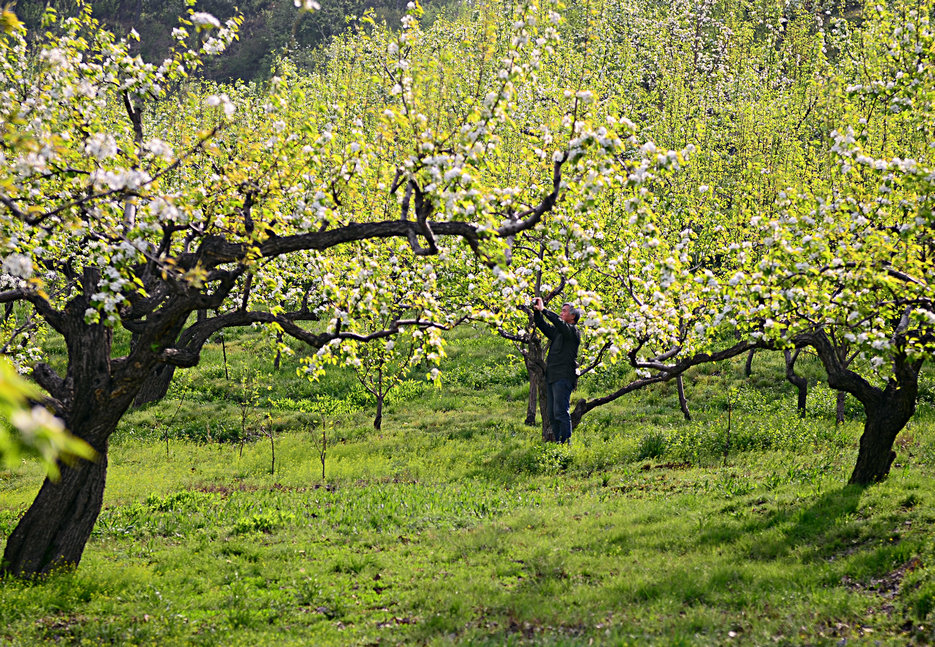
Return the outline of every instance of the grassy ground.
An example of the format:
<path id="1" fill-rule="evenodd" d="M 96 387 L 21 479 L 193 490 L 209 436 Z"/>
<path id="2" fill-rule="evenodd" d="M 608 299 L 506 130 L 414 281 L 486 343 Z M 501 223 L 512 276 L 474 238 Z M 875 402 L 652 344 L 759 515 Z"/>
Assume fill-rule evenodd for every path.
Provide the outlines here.
<path id="1" fill-rule="evenodd" d="M 752 378 L 742 379 L 741 364 L 708 367 L 686 381 L 695 421 L 683 421 L 673 387 L 643 392 L 585 418 L 570 448 L 540 445 L 539 430 L 523 426 L 526 394 L 521 366 L 498 341 L 462 329 L 454 340 L 442 390 L 412 379 L 391 402 L 379 434 L 370 425 L 371 407 L 350 374 L 336 373 L 317 386 L 298 378 L 291 358 L 273 375 L 270 349 L 248 333 L 227 337 L 228 379 L 217 345 L 200 366 L 178 381 L 165 402 L 131 413 L 113 441 L 105 506 L 79 569 L 37 582 L 0 581 L 0 644 L 282 645 L 415 644 L 903 645 L 935 642 L 935 595 L 933 521 L 935 441 L 932 384 L 925 382 L 919 414 L 899 440 L 897 464 L 886 483 L 864 489 L 844 486 L 855 458 L 860 412 L 850 403 L 851 422 L 835 427 L 833 393 L 820 385 L 813 390 L 808 418 L 795 417 L 792 387 L 781 380 L 780 357 L 757 357 Z M 0 473 L 0 535 L 6 537 L 37 490 L 42 477 L 35 465 Z M 623 374 L 582 379 L 581 393 L 600 393 Z M 323 480 L 319 451 L 323 414 L 328 443 Z M 805 361 L 802 369 L 818 379 L 818 365 Z"/>

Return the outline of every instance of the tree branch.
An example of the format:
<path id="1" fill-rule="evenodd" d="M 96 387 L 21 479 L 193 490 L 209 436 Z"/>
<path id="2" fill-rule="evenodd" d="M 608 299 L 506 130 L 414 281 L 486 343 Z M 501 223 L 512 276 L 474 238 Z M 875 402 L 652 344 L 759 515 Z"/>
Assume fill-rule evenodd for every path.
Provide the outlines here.
<path id="1" fill-rule="evenodd" d="M 539 205 L 534 208 L 521 213 L 516 220 L 506 223 L 496 230 L 497 236 L 506 237 L 534 227 L 541 220 L 542 216 L 553 208 L 558 200 L 562 179 L 562 166 L 567 158 L 567 153 L 562 155 L 562 159 L 553 163 L 553 178 L 552 191 L 542 199 Z"/>

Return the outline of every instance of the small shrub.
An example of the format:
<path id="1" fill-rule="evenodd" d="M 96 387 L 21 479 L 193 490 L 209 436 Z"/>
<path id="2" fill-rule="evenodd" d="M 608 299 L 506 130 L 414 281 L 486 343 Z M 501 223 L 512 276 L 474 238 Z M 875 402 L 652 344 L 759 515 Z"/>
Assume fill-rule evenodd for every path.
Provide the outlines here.
<path id="1" fill-rule="evenodd" d="M 218 495 L 210 493 L 186 490 L 170 494 L 163 497 L 153 494 L 147 497 L 146 504 L 151 510 L 164 512 L 177 510 L 181 511 L 188 510 L 196 510 L 201 508 L 204 504 L 217 500 Z"/>
<path id="2" fill-rule="evenodd" d="M 296 518 L 293 513 L 285 513 L 279 510 L 254 514 L 248 517 L 243 517 L 237 520 L 233 529 L 233 534 L 244 534 L 252 532 L 256 532 L 271 533 L 272 531 L 289 523 L 295 522 Z"/>
<path id="3" fill-rule="evenodd" d="M 331 587 L 324 586 L 315 578 L 308 578 L 298 583 L 295 595 L 298 606 L 309 608 L 331 620 L 339 619 L 347 613 L 348 609 L 347 604 L 341 595 Z"/>
<path id="4" fill-rule="evenodd" d="M 648 432 L 641 437 L 637 450 L 637 460 L 642 460 L 656 458 L 665 454 L 667 447 L 667 439 L 665 433 L 660 430 L 654 430 Z"/>
<path id="5" fill-rule="evenodd" d="M 537 458 L 537 468 L 540 473 L 549 474 L 558 474 L 566 471 L 572 462 L 572 458 L 571 451 L 568 445 L 552 443 L 549 443 L 542 446 Z"/>

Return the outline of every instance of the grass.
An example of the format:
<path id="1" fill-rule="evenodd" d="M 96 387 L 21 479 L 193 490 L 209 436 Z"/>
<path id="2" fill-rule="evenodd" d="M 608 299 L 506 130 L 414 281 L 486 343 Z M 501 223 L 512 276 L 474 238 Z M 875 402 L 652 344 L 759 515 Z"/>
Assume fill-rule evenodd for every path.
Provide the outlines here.
<path id="1" fill-rule="evenodd" d="M 347 373 L 334 373 L 315 386 L 296 376 L 294 359 L 274 374 L 253 333 L 227 336 L 230 380 L 225 379 L 219 348 L 207 349 L 205 362 L 176 384 L 166 401 L 128 414 L 112 445 L 105 504 L 79 569 L 34 582 L 0 581 L 0 644 L 303 645 L 396 644 L 547 645 L 878 645 L 928 644 L 935 640 L 935 588 L 931 465 L 935 456 L 931 382 L 924 382 L 919 414 L 899 441 L 897 464 L 887 482 L 866 489 L 844 486 L 856 455 L 859 419 L 835 427 L 833 393 L 819 386 L 806 419 L 795 416 L 793 390 L 782 379 L 780 358 L 758 357 L 750 380 L 741 378 L 742 363 L 704 368 L 686 381 L 695 421 L 683 421 L 673 387 L 643 392 L 591 413 L 575 432 L 572 447 L 540 445 L 539 430 L 522 425 L 526 405 L 521 365 L 497 340 L 463 329 L 454 336 L 443 389 L 437 390 L 414 378 L 387 406 L 382 433 L 372 431 L 372 409 Z M 28 463 L 0 475 L 0 535 L 7 536 L 41 483 L 38 466 Z M 257 377 L 247 427 L 251 437 L 240 455 L 240 374 Z M 329 440 L 324 481 L 316 447 L 323 411 Z M 276 468 L 271 475 L 271 443 L 256 433 L 268 413 L 275 432 Z M 583 378 L 581 393 L 599 393 L 610 376 Z M 726 429 L 726 392 L 734 388 L 730 441 Z M 800 370 L 818 380 L 818 366 L 802 360 Z"/>

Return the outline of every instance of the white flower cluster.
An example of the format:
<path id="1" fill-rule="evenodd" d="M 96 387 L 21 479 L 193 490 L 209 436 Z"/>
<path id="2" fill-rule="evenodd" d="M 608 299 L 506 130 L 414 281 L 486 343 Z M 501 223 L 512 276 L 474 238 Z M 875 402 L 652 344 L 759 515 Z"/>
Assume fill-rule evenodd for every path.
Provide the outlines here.
<path id="1" fill-rule="evenodd" d="M 64 423 L 42 406 L 35 406 L 28 410 L 18 410 L 13 412 L 10 418 L 10 421 L 28 442 L 33 439 L 40 430 L 45 430 L 59 433 L 64 431 Z"/>
<path id="2" fill-rule="evenodd" d="M 27 279 L 31 277 L 33 273 L 33 264 L 31 259 L 27 256 L 17 253 L 12 253 L 3 260 L 2 267 L 3 272 L 11 276 L 23 279 Z"/>
<path id="3" fill-rule="evenodd" d="M 174 154 L 172 147 L 166 142 L 157 138 L 153 138 L 144 143 L 143 148 L 150 153 L 159 158 L 166 160 L 171 160 Z"/>
<path id="4" fill-rule="evenodd" d="M 218 55 L 224 52 L 227 48 L 228 42 L 222 38 L 212 37 L 206 39 L 202 46 L 202 53 L 212 56 Z"/>
<path id="5" fill-rule="evenodd" d="M 100 161 L 110 158 L 116 155 L 118 151 L 116 141 L 112 135 L 105 133 L 96 133 L 87 138 L 84 147 L 85 153 Z"/>
<path id="6" fill-rule="evenodd" d="M 177 208 L 170 198 L 159 196 L 154 199 L 148 206 L 149 212 L 155 217 L 158 222 L 171 222 L 184 223 L 188 221 L 187 214 Z"/>
<path id="7" fill-rule="evenodd" d="M 203 12 L 194 12 L 191 16 L 191 21 L 199 30 L 206 29 L 221 28 L 221 23 L 216 17 L 209 13 Z"/>
<path id="8" fill-rule="evenodd" d="M 313 0 L 294 0 L 295 7 L 307 12 L 316 11 L 320 10 L 320 5 L 317 1 Z"/>
<path id="9" fill-rule="evenodd" d="M 236 110 L 236 107 L 226 93 L 222 93 L 218 95 L 211 95 L 206 98 L 205 104 L 210 107 L 221 107 L 224 113 L 228 118 L 232 117 Z"/>
<path id="10" fill-rule="evenodd" d="M 46 49 L 42 50 L 39 55 L 39 60 L 48 66 L 54 74 L 63 74 L 70 66 L 70 61 L 63 49 L 57 48 Z"/>
<path id="11" fill-rule="evenodd" d="M 137 169 L 119 169 L 105 170 L 99 169 L 91 173 L 91 181 L 97 187 L 106 187 L 115 191 L 134 191 L 151 182 L 152 178 L 147 172 Z"/>

